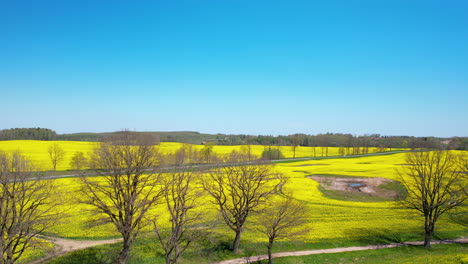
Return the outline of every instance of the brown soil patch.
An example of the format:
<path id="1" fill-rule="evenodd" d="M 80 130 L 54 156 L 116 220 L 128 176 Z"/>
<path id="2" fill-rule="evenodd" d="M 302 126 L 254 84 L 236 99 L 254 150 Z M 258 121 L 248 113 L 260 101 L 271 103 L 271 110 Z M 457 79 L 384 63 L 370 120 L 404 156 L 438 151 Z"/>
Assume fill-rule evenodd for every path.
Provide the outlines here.
<path id="1" fill-rule="evenodd" d="M 379 187 L 380 185 L 392 182 L 395 182 L 391 180 L 386 178 L 374 177 L 349 177 L 327 176 L 323 176 L 317 175 L 308 177 L 309 178 L 319 182 L 321 186 L 326 190 L 337 191 L 354 195 L 364 195 L 388 199 L 395 199 L 395 200 L 399 198 L 399 193 L 393 190 L 384 189 Z"/>
<path id="2" fill-rule="evenodd" d="M 39 238 L 47 240 L 54 244 L 54 248 L 49 254 L 42 258 L 28 263 L 29 264 L 41 264 L 46 263 L 50 260 L 57 257 L 62 256 L 68 253 L 73 251 L 106 244 L 111 244 L 116 243 L 122 241 L 122 238 L 103 240 L 76 240 L 44 236 L 40 236 Z"/>

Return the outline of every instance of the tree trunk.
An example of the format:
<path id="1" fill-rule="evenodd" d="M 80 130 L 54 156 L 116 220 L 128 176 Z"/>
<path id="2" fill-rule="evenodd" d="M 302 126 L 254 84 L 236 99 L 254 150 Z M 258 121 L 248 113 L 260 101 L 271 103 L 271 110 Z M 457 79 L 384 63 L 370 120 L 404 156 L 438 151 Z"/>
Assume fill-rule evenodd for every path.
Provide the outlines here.
<path id="1" fill-rule="evenodd" d="M 267 245 L 268 253 L 268 264 L 272 264 L 273 263 L 272 260 L 272 253 L 273 241 L 269 241 L 269 244 Z"/>
<path id="2" fill-rule="evenodd" d="M 14 263 L 13 258 L 13 251 L 11 246 L 8 246 L 8 247 L 6 251 L 7 255 L 5 260 L 5 264 L 12 264 Z"/>
<path id="3" fill-rule="evenodd" d="M 5 264 L 13 264 L 14 263 L 12 257 L 8 256 L 6 260 Z"/>
<path id="4" fill-rule="evenodd" d="M 171 258 L 170 254 L 166 254 L 165 259 L 165 263 L 167 264 L 171 264 Z"/>
<path id="5" fill-rule="evenodd" d="M 426 231 L 425 234 L 424 241 L 424 245 L 426 248 L 430 248 L 431 246 L 431 240 L 432 234 L 430 232 Z"/>
<path id="6" fill-rule="evenodd" d="M 120 264 L 126 264 L 129 256 L 131 243 L 129 238 L 128 237 L 124 237 L 123 246 L 122 250 L 119 255 L 118 262 Z"/>
<path id="7" fill-rule="evenodd" d="M 232 250 L 234 253 L 238 253 L 239 249 L 240 241 L 241 237 L 241 233 L 242 231 L 237 229 L 236 234 L 233 244 Z"/>
<path id="8" fill-rule="evenodd" d="M 431 246 L 431 241 L 434 229 L 434 223 L 432 223 L 430 216 L 426 216 L 425 219 L 425 230 L 424 245 L 426 248 L 430 248 Z"/>

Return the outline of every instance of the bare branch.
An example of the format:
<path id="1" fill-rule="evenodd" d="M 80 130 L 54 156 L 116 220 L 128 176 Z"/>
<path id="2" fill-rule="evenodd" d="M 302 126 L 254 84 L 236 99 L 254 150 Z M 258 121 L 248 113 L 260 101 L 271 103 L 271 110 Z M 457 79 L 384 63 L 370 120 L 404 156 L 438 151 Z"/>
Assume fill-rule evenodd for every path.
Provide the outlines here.
<path id="1" fill-rule="evenodd" d="M 250 214 L 256 212 L 266 202 L 267 198 L 276 192 L 277 186 L 282 184 L 282 179 L 279 174 L 273 172 L 272 165 L 268 163 L 257 165 L 247 165 L 232 167 L 222 167 L 213 169 L 203 181 L 203 187 L 213 199 L 213 203 L 217 206 L 227 226 L 235 232 L 236 236 L 233 243 L 233 251 L 238 252 L 241 235 L 244 229 L 244 225 Z"/>
<path id="2" fill-rule="evenodd" d="M 201 196 L 201 189 L 195 186 L 195 181 L 198 174 L 194 173 L 190 167 L 184 167 L 183 169 L 177 170 L 177 169 L 170 173 L 164 174 L 162 178 L 162 193 L 170 218 L 169 217 L 170 230 L 161 230 L 158 225 L 157 221 L 153 221 L 154 225 L 154 229 L 159 241 L 161 244 L 165 253 L 166 263 L 178 263 L 179 257 L 194 240 L 199 239 L 206 229 L 202 227 L 203 219 L 201 212 L 196 213 L 194 209 L 199 206 L 198 200 Z"/>
<path id="3" fill-rule="evenodd" d="M 63 161 L 65 156 L 65 151 L 58 143 L 54 143 L 48 147 L 48 153 L 52 164 L 53 170 L 56 170 L 57 169 L 57 165 Z"/>
<path id="4" fill-rule="evenodd" d="M 429 247 L 436 223 L 440 216 L 450 210 L 463 204 L 467 198 L 466 175 L 467 171 L 467 167 L 463 165 L 463 158 L 456 156 L 449 151 L 434 151 L 430 152 L 416 152 L 408 153 L 406 163 L 412 166 L 405 166 L 398 172 L 400 176 L 400 180 L 406 188 L 408 192 L 407 199 L 401 202 L 403 206 L 420 212 L 424 216 L 425 222 L 425 246 Z"/>
<path id="5" fill-rule="evenodd" d="M 258 221 L 259 228 L 257 229 L 268 237 L 268 241 L 267 248 L 268 250 L 269 264 L 272 264 L 272 249 L 275 241 L 285 239 L 292 239 L 296 237 L 305 235 L 308 231 L 305 227 L 301 227 L 306 223 L 307 209 L 304 204 L 297 200 L 295 200 L 290 196 L 286 196 L 277 201 L 272 201 L 267 208 L 265 208 L 259 216 Z"/>
<path id="6" fill-rule="evenodd" d="M 33 175 L 33 168 L 30 163 L 25 157 L 18 153 L 7 154 L 0 151 L 0 247 L 1 263 L 9 264 L 14 263 L 19 260 L 27 248 L 35 246 L 33 239 L 39 234 L 54 224 L 56 219 L 57 214 L 53 212 L 53 208 L 58 204 L 54 201 L 54 189 L 51 181 L 43 180 L 40 175 Z"/>
<path id="7" fill-rule="evenodd" d="M 156 139 L 148 134 L 139 134 L 126 131 L 122 131 L 111 136 L 93 152 L 93 167 L 104 170 L 108 174 L 101 177 L 82 178 L 82 193 L 85 198 L 82 202 L 93 206 L 96 211 L 106 216 L 121 234 L 123 238 L 123 247 L 120 253 L 118 262 L 122 264 L 127 262 L 131 246 L 144 224 L 143 219 L 152 205 L 157 201 L 161 194 L 158 185 L 160 174 L 155 171 L 160 162 L 155 147 Z"/>

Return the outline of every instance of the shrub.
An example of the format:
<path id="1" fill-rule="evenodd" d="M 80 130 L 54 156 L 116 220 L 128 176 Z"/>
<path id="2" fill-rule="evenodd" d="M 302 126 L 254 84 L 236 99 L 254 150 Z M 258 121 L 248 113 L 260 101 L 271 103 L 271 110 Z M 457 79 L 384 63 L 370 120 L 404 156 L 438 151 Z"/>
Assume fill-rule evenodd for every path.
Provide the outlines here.
<path id="1" fill-rule="evenodd" d="M 274 148 L 268 147 L 270 148 L 266 148 L 262 153 L 262 159 L 267 160 L 274 160 L 283 159 L 284 157 L 284 156 L 279 148 Z"/>

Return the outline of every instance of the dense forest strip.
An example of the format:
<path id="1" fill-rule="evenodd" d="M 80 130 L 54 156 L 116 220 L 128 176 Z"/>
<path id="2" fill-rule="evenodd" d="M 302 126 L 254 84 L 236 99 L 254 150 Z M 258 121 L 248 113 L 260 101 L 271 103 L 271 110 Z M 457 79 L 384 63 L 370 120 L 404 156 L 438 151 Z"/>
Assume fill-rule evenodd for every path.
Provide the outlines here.
<path id="1" fill-rule="evenodd" d="M 41 128 L 14 128 L 12 129 L 8 129 L 0 130 L 0 140 L 57 140 L 57 133 L 51 129 Z"/>
<path id="2" fill-rule="evenodd" d="M 252 145 L 281 146 L 342 147 L 347 149 L 346 153 L 351 153 L 359 152 L 359 149 L 373 147 L 381 148 L 382 150 L 390 148 L 418 148 L 447 149 L 468 150 L 468 137 L 453 137 L 449 138 L 427 137 L 399 136 L 382 136 L 378 134 L 362 135 L 354 135 L 343 133 L 329 133 L 313 135 L 302 134 L 280 135 L 276 136 L 268 135 L 223 134 L 209 134 L 190 131 L 173 131 L 171 132 L 137 132 L 140 133 L 148 133 L 157 136 L 161 142 L 175 142 L 195 144 L 236 145 Z M 81 133 L 59 134 L 50 129 L 44 128 L 14 128 L 8 129 L 0 130 L 0 140 L 51 140 L 82 141 L 99 142 L 115 132 L 97 133 Z"/>

